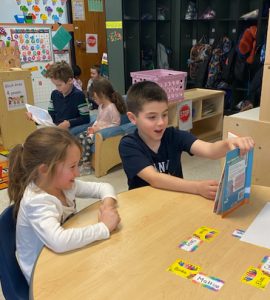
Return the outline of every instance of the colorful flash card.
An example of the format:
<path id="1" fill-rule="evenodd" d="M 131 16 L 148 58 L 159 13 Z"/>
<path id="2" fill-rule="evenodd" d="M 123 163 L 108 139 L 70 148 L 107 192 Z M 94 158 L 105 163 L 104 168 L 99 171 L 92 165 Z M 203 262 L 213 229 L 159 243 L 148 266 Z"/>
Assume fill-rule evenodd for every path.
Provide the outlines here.
<path id="1" fill-rule="evenodd" d="M 213 291 L 218 291 L 223 287 L 224 283 L 224 281 L 212 276 L 208 276 L 202 273 L 198 273 L 193 277 L 192 282 L 200 284 L 200 285 Z"/>
<path id="2" fill-rule="evenodd" d="M 248 269 L 245 273 L 241 278 L 241 282 L 248 284 L 255 287 L 263 289 L 266 288 L 270 280 L 270 277 L 266 275 L 260 269 L 251 266 Z"/>
<path id="3" fill-rule="evenodd" d="M 186 251 L 191 252 L 195 251 L 202 242 L 202 240 L 197 237 L 193 236 L 192 237 L 188 239 L 183 241 L 179 244 L 179 248 L 180 248 Z"/>
<path id="4" fill-rule="evenodd" d="M 218 235 L 219 231 L 212 228 L 206 227 L 207 226 L 202 226 L 193 233 L 193 235 L 197 237 L 203 241 L 211 241 Z"/>
<path id="5" fill-rule="evenodd" d="M 240 238 L 244 235 L 245 231 L 240 229 L 235 229 L 232 234 L 232 236 L 239 238 Z"/>
<path id="6" fill-rule="evenodd" d="M 265 256 L 262 260 L 259 266 L 257 267 L 260 269 L 265 273 L 268 275 L 270 275 L 270 256 Z"/>
<path id="7" fill-rule="evenodd" d="M 177 259 L 167 270 L 172 272 L 175 274 L 187 279 L 189 279 L 195 276 L 201 269 L 201 267 L 197 265 L 192 264 L 181 259 Z"/>

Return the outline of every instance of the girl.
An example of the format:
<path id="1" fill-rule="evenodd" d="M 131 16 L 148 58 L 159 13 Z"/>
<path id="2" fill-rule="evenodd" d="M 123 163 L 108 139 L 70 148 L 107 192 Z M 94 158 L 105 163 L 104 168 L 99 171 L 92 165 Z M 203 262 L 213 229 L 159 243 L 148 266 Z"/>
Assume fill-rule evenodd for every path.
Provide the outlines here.
<path id="1" fill-rule="evenodd" d="M 121 121 L 120 114 L 126 113 L 126 107 L 123 99 L 121 95 L 114 90 L 111 84 L 108 80 L 104 78 L 99 78 L 101 79 L 94 80 L 92 86 L 94 99 L 97 103 L 99 105 L 98 110 L 97 118 L 91 127 L 89 127 L 87 131 L 84 132 L 79 135 L 80 141 L 83 148 L 82 159 L 82 166 L 81 175 L 86 175 L 91 173 L 90 158 L 91 154 L 90 149 L 91 145 L 94 143 L 93 138 L 94 133 L 102 129 L 110 127 L 119 126 Z"/>
<path id="2" fill-rule="evenodd" d="M 79 174 L 78 169 L 81 153 L 80 143 L 66 130 L 55 127 L 44 127 L 33 132 L 26 140 L 24 144 L 15 146 L 9 155 L 9 183 L 8 192 L 11 202 L 14 202 L 14 213 L 17 218 L 16 231 L 16 246 L 18 262 L 28 282 L 29 282 L 35 261 L 41 249 L 44 245 L 54 251 L 59 253 L 79 248 L 95 241 L 108 238 L 111 232 L 116 228 L 120 221 L 115 202 L 116 196 L 113 188 L 110 184 L 78 181 L 74 179 Z M 99 217 L 99 223 L 81 228 L 65 229 L 61 226 L 67 218 L 76 212 L 76 206 L 75 197 L 86 197 L 101 198 L 103 202 L 100 208 Z"/>

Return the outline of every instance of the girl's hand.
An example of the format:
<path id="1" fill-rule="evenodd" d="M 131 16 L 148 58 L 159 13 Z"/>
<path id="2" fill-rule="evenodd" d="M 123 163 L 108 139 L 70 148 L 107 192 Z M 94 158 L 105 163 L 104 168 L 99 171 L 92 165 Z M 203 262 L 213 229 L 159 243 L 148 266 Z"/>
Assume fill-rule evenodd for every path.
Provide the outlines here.
<path id="1" fill-rule="evenodd" d="M 200 181 L 197 181 L 197 194 L 198 194 L 208 199 L 214 200 L 215 198 L 218 187 L 218 182 L 214 180 L 204 180 Z"/>
<path id="2" fill-rule="evenodd" d="M 94 130 L 93 127 L 88 127 L 87 132 L 88 136 L 90 134 L 94 134 Z"/>
<path id="3" fill-rule="evenodd" d="M 101 205 L 102 208 L 108 206 L 106 207 L 116 208 L 117 206 L 117 202 L 114 198 L 108 197 L 109 198 L 104 198 Z"/>
<path id="4" fill-rule="evenodd" d="M 121 220 L 118 212 L 116 208 L 108 207 L 110 206 L 106 206 L 104 207 L 100 207 L 99 214 L 99 219 L 98 217 L 99 222 L 103 222 L 109 230 L 111 232 L 116 229 L 116 228 L 120 222 L 120 220 Z"/>

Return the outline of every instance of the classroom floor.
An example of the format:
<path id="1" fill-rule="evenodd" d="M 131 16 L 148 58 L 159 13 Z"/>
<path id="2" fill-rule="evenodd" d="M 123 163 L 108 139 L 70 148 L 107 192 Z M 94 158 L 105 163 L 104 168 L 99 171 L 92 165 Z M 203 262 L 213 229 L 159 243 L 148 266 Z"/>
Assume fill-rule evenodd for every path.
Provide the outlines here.
<path id="1" fill-rule="evenodd" d="M 199 180 L 204 179 L 214 179 L 218 180 L 221 173 L 221 164 L 219 160 L 215 161 L 196 157 L 194 156 L 192 157 L 187 154 L 183 154 L 182 161 L 184 177 L 187 179 L 195 179 Z M 80 177 L 81 180 L 90 181 L 101 181 L 110 183 L 114 186 L 117 193 L 127 191 L 127 182 L 125 174 L 121 166 L 118 166 L 111 170 L 108 175 L 97 179 L 94 175 L 91 175 Z M 3 210 L 9 203 L 7 192 L 6 188 L 5 190 L 0 190 L 0 214 Z M 79 210 L 95 202 L 95 199 L 77 199 L 77 206 L 78 210 Z M 0 288 L 0 300 L 4 300 L 3 296 Z"/>

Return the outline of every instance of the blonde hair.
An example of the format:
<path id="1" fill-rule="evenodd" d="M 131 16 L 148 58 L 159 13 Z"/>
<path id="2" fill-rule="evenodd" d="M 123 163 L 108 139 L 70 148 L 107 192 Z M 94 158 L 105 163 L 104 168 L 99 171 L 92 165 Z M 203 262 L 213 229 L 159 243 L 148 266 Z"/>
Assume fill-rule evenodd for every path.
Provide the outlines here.
<path id="1" fill-rule="evenodd" d="M 29 183 L 34 182 L 38 179 L 38 168 L 41 164 L 45 164 L 48 168 L 48 173 L 51 178 L 54 176 L 56 169 L 56 165 L 60 162 L 64 161 L 66 157 L 68 148 L 73 145 L 76 145 L 81 151 L 81 146 L 78 140 L 67 131 L 67 130 L 55 127 L 47 127 L 38 129 L 28 136 L 24 144 L 17 144 L 11 151 L 9 157 L 9 180 L 8 193 L 10 202 L 14 202 L 14 213 L 16 218 L 19 208 L 21 199 L 22 199 L 25 189 Z"/>

